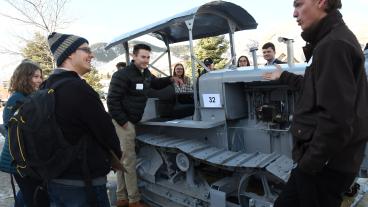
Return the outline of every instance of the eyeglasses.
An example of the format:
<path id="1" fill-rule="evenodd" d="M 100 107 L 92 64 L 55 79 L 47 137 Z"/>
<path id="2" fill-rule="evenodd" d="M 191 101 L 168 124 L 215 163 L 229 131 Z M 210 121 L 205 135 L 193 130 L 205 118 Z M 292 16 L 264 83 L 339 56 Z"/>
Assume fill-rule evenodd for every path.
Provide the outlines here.
<path id="1" fill-rule="evenodd" d="M 247 60 L 239 60 L 239 62 L 247 62 Z"/>
<path id="2" fill-rule="evenodd" d="M 77 48 L 77 50 L 80 50 L 85 52 L 89 54 L 92 54 L 92 52 L 91 48 L 87 47 L 80 47 L 82 48 Z"/>
<path id="3" fill-rule="evenodd" d="M 174 69 L 178 70 L 184 70 L 184 68 L 178 67 Z"/>

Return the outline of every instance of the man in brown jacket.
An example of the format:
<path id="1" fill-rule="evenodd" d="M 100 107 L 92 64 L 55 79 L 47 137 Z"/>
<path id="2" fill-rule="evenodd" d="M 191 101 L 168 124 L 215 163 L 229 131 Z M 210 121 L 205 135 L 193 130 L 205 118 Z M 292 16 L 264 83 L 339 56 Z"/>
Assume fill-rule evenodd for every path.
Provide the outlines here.
<path id="1" fill-rule="evenodd" d="M 294 16 L 303 30 L 302 37 L 308 44 L 303 48 L 308 64 L 303 77 L 280 69 L 264 74 L 264 78 L 270 80 L 280 79 L 280 82 L 300 91 L 300 96 L 295 109 L 291 131 L 294 139 L 293 160 L 298 164 L 292 171 L 288 182 L 275 203 L 275 207 L 301 206 L 310 207 L 340 207 L 342 200 L 342 193 L 348 190 L 358 172 L 364 156 L 364 152 L 368 136 L 368 94 L 366 73 L 364 67 L 364 57 L 359 43 L 354 35 L 345 24 L 339 11 L 342 5 L 340 0 L 294 0 Z"/>

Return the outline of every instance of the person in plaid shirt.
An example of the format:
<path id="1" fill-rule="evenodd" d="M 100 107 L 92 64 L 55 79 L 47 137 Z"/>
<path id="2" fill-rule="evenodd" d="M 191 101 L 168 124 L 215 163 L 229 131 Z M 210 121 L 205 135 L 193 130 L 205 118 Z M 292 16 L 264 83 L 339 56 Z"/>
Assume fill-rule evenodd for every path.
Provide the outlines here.
<path id="1" fill-rule="evenodd" d="M 174 67 L 174 69 L 173 76 L 176 77 L 180 78 L 183 82 L 185 84 L 179 85 L 174 83 L 175 91 L 175 93 L 193 93 L 193 86 L 191 82 L 191 79 L 187 76 L 185 74 L 184 68 L 183 64 L 179 63 L 177 63 Z"/>

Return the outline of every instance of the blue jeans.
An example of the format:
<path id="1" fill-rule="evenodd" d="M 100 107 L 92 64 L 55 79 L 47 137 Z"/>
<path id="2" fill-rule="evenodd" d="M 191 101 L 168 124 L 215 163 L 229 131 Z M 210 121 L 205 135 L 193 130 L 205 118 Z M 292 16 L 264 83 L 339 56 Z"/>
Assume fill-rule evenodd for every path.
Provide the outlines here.
<path id="1" fill-rule="evenodd" d="M 26 206 L 24 201 L 23 198 L 22 192 L 19 190 L 16 195 L 15 204 L 14 202 L 14 207 L 24 207 Z"/>
<path id="2" fill-rule="evenodd" d="M 50 182 L 48 186 L 49 197 L 50 201 L 50 206 L 53 207 L 89 207 L 88 200 L 85 187 L 73 186 Z M 108 198 L 106 185 L 100 185 L 98 186 L 93 186 L 94 195 L 96 199 L 98 207 L 110 207 L 109 199 Z"/>

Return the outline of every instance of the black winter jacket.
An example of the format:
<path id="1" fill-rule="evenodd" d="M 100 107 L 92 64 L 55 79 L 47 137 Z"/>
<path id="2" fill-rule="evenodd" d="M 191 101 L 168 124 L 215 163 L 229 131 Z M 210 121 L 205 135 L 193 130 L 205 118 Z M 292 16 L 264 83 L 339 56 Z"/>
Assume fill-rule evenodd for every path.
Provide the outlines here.
<path id="1" fill-rule="evenodd" d="M 295 108 L 292 126 L 292 134 L 294 139 L 293 158 L 302 170 L 309 173 L 315 173 L 326 167 L 342 172 L 357 173 L 361 165 L 368 136 L 368 93 L 366 73 L 364 67 L 364 57 L 360 46 L 355 36 L 347 27 L 343 21 L 341 14 L 337 11 L 333 11 L 320 21 L 318 25 L 312 30 L 302 33 L 302 37 L 309 43 L 304 50 L 309 65 L 306 69 L 304 77 L 293 74 L 286 71 L 282 73 L 280 78 L 281 82 L 286 83 L 291 87 L 300 90 L 300 98 Z"/>
<path id="2" fill-rule="evenodd" d="M 171 84 L 170 77 L 161 78 L 157 78 L 152 75 L 148 69 L 144 69 L 142 73 L 135 65 L 133 60 L 132 63 L 124 69 L 116 71 L 113 75 L 110 83 L 107 100 L 107 104 L 109 112 L 112 117 L 115 121 L 121 125 L 123 125 L 128 121 L 135 123 L 139 122 L 142 118 L 148 95 L 152 89 L 161 89 Z"/>
<path id="3" fill-rule="evenodd" d="M 276 58 L 273 62 L 272 64 L 284 64 L 287 62 L 284 62 Z M 266 62 L 265 66 L 269 65 L 267 63 Z"/>
<path id="4" fill-rule="evenodd" d="M 55 107 L 56 119 L 61 129 L 66 140 L 73 144 L 77 144 L 83 136 L 87 136 L 87 160 L 90 173 L 92 178 L 104 176 L 108 174 L 110 170 L 110 153 L 98 143 L 102 142 L 107 146 L 120 158 L 122 154 L 120 147 L 120 143 L 110 117 L 104 108 L 102 103 L 99 98 L 98 94 L 83 80 L 75 72 L 56 69 L 56 73 L 51 75 L 44 83 L 43 87 L 48 87 L 57 80 L 67 78 L 73 79 L 65 83 L 58 88 L 55 93 Z M 82 169 L 82 159 L 76 159 L 70 166 L 58 179 L 73 179 L 84 180 L 84 175 Z"/>

